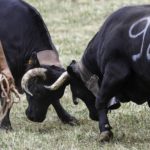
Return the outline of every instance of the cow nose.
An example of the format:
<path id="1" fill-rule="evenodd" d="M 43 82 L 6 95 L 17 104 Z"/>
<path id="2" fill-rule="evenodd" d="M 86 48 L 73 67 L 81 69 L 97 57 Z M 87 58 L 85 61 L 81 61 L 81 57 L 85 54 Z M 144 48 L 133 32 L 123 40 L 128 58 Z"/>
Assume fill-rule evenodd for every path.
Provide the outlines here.
<path id="1" fill-rule="evenodd" d="M 26 111 L 26 115 L 28 119 L 34 122 L 43 122 L 45 118 L 44 116 L 42 117 L 38 115 L 36 116 L 32 111 L 32 110 L 27 109 Z"/>
<path id="2" fill-rule="evenodd" d="M 26 115 L 29 120 L 34 121 L 34 117 L 31 111 L 28 110 L 30 109 L 26 109 Z"/>

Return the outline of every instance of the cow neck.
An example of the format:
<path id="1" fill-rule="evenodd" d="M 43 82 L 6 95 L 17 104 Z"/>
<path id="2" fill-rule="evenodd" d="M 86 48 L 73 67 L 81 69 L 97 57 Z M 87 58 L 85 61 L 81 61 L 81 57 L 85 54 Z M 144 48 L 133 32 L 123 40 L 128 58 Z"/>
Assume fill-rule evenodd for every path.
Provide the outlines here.
<path id="1" fill-rule="evenodd" d="M 100 90 L 98 83 L 99 79 L 99 77 L 95 74 L 94 74 L 87 69 L 85 65 L 84 65 L 82 61 L 81 60 L 78 64 L 78 67 L 79 73 L 81 77 L 81 78 L 88 90 L 92 92 L 95 97 L 96 97 L 98 93 Z"/>
<path id="2" fill-rule="evenodd" d="M 47 65 L 51 66 L 54 65 L 58 67 L 61 67 L 62 68 L 59 58 L 59 57 L 56 51 L 52 50 L 43 50 L 45 51 L 41 51 L 37 53 L 37 57 L 40 64 L 41 65 Z"/>

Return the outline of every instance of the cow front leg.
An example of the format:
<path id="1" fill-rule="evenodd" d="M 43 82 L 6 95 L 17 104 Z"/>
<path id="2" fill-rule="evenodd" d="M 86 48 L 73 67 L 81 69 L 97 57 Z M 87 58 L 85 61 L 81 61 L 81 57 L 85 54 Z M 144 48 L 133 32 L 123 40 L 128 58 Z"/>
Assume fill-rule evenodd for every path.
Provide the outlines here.
<path id="1" fill-rule="evenodd" d="M 63 123 L 73 125 L 71 126 L 75 125 L 78 125 L 79 123 L 77 119 L 69 114 L 62 106 L 59 101 L 57 101 L 51 104 L 53 105 L 56 112 L 58 116 Z"/>
<path id="2" fill-rule="evenodd" d="M 100 137 L 100 141 L 102 142 L 106 141 L 110 141 L 111 138 L 112 140 L 113 134 L 111 130 L 113 128 L 110 126 L 107 114 L 108 110 L 104 108 L 105 109 L 102 109 L 98 111 L 99 117 L 99 128 L 101 132 Z"/>
<path id="3" fill-rule="evenodd" d="M 89 116 L 92 120 L 97 121 L 99 121 L 98 112 L 95 106 L 95 101 L 93 101 L 86 99 L 87 100 L 83 100 L 89 111 Z"/>
<path id="4" fill-rule="evenodd" d="M 89 111 L 89 116 L 92 120 L 97 121 L 99 121 L 98 112 L 95 106 L 95 101 L 93 101 L 86 99 L 87 100 L 83 100 Z M 120 107 L 120 103 L 119 100 L 114 97 L 109 101 L 109 103 L 107 105 L 107 109 L 109 110 L 118 109 Z"/>
<path id="5" fill-rule="evenodd" d="M 101 134 L 101 141 L 109 141 L 112 137 L 111 127 L 108 120 L 107 114 L 107 110 L 108 110 L 107 106 L 111 98 L 117 95 L 118 92 L 119 94 L 119 91 L 123 86 L 129 75 L 129 70 L 127 65 L 121 61 L 113 63 L 114 62 L 112 62 L 106 66 L 105 70 L 101 84 L 100 90 L 96 98 L 96 107 L 98 111 L 99 115 L 99 127 Z"/>
<path id="6" fill-rule="evenodd" d="M 99 119 L 99 123 L 100 137 L 100 141 L 102 142 L 106 141 L 110 141 L 110 140 L 113 136 L 113 134 L 111 130 L 112 128 L 110 125 L 107 114 L 108 113 L 107 102 L 106 103 L 101 100 L 105 100 L 104 99 L 104 97 L 103 97 L 99 95 L 96 100 L 98 104 L 97 103 L 96 105 L 98 113 Z M 106 101 L 108 100 L 105 99 Z M 97 106 L 98 105 L 98 108 Z"/>
<path id="7" fill-rule="evenodd" d="M 6 115 L 3 119 L 0 124 L 0 129 L 12 130 L 12 128 L 9 115 L 10 113 L 10 109 L 9 109 Z"/>

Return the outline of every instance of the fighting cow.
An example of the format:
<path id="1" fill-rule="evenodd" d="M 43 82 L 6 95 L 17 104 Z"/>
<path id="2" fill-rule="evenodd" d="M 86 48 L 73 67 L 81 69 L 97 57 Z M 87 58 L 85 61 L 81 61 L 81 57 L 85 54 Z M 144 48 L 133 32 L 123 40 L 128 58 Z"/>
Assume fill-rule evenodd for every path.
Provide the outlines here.
<path id="1" fill-rule="evenodd" d="M 36 122 L 41 122 L 45 119 L 48 107 L 52 104 L 58 115 L 61 120 L 65 123 L 73 124 L 78 122 L 77 120 L 65 111 L 59 101 L 60 97 L 63 95 L 66 84 L 65 84 L 60 88 L 56 90 L 50 86 L 59 76 L 65 72 L 64 68 L 60 64 L 58 53 L 51 39 L 50 35 L 46 26 L 41 16 L 37 10 L 33 7 L 25 2 L 21 0 L 0 0 L 0 39 L 2 43 L 7 62 L 14 78 L 16 87 L 21 93 L 25 90 L 28 103 L 28 107 L 26 110 L 26 114 L 29 119 Z M 11 128 L 11 123 L 9 117 L 10 109 L 6 116 L 0 124 L 0 128 Z M 20 87 L 22 83 L 22 88 Z"/>
<path id="2" fill-rule="evenodd" d="M 106 141 L 110 140 L 112 136 L 111 127 L 107 115 L 108 110 L 108 106 L 110 99 L 118 100 L 121 102 L 127 102 L 132 101 L 138 104 L 142 104 L 146 101 L 150 107 L 150 73 L 149 69 L 150 65 L 150 5 L 145 5 L 141 6 L 130 6 L 122 8 L 112 14 L 104 23 L 100 29 L 89 43 L 80 61 L 78 62 L 74 61 L 67 67 L 68 75 L 67 75 L 70 79 L 71 88 L 73 97 L 82 99 L 85 103 L 89 109 L 91 118 L 99 121 L 99 127 L 101 134 L 101 140 Z"/>

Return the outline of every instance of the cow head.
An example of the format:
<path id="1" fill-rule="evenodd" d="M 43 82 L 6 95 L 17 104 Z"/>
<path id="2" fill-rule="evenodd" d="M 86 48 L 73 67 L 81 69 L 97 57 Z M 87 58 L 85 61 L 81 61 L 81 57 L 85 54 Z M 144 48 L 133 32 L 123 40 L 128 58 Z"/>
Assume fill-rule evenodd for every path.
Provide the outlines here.
<path id="1" fill-rule="evenodd" d="M 61 98 L 64 93 L 65 88 L 67 84 L 67 82 L 66 81 L 63 85 L 59 82 L 58 81 L 56 85 L 50 86 L 66 71 L 62 68 L 54 65 L 51 66 L 47 65 L 40 65 L 36 56 L 29 60 L 33 62 L 28 65 L 28 70 L 22 79 L 22 87 L 26 93 L 28 103 L 28 107 L 26 110 L 26 114 L 28 118 L 32 121 L 38 122 L 42 122 L 45 118 L 46 116 L 47 110 L 50 104 L 54 103 Z M 59 87 L 59 88 L 57 87 L 58 85 Z"/>
<path id="2" fill-rule="evenodd" d="M 80 75 L 80 71 L 78 67 L 78 63 L 76 61 L 72 61 L 72 63 L 67 67 L 67 71 L 66 71 L 62 74 L 61 75 L 53 84 L 52 86 L 51 84 L 51 89 L 58 89 L 69 84 L 70 84 L 72 93 L 73 100 L 75 104 L 79 103 L 75 100 L 78 98 L 82 99 L 84 101 L 92 101 L 94 104 L 95 100 L 95 97 L 90 90 L 86 87 L 84 82 L 82 80 Z"/>
<path id="3" fill-rule="evenodd" d="M 57 96 L 57 98 L 61 97 L 63 95 L 64 89 L 66 85 L 70 84 L 72 93 L 73 100 L 74 104 L 78 104 L 77 98 L 79 98 L 83 100 L 88 108 L 90 112 L 90 118 L 94 120 L 98 120 L 97 117 L 97 111 L 95 107 L 95 97 L 92 93 L 85 85 L 80 76 L 80 71 L 78 67 L 78 62 L 77 64 L 74 60 L 67 68 L 67 71 L 60 72 L 57 76 L 55 75 L 50 71 L 52 68 L 49 69 L 50 72 L 49 75 L 46 75 L 47 76 L 49 76 L 49 79 L 43 81 L 44 77 L 45 78 L 45 73 L 48 74 L 45 69 L 46 68 L 42 68 L 43 71 L 40 74 L 37 69 L 36 67 L 35 72 L 38 72 L 37 75 L 38 73 L 39 78 L 41 78 L 41 85 L 38 87 L 32 83 L 29 85 L 24 86 L 29 88 L 33 95 L 31 98 L 30 94 L 31 94 L 28 90 L 28 88 L 24 88 L 27 92 L 30 97 L 28 101 L 29 101 L 29 104 L 30 107 L 28 109 L 32 106 L 34 107 L 29 110 L 34 110 L 34 117 L 35 115 L 37 116 L 33 118 L 36 118 L 40 116 L 44 116 L 43 118 L 45 118 L 45 116 L 47 109 L 50 103 L 50 101 L 44 101 L 44 97 L 45 99 L 48 97 L 55 99 L 54 97 Z M 26 116 L 31 117 L 31 112 Z M 53 81 L 51 76 L 54 76 L 55 78 Z M 44 81 L 48 81 L 44 83 L 46 85 L 42 86 Z M 45 90 L 46 87 L 49 90 Z M 56 69 L 55 71 L 53 70 L 56 74 Z M 41 98 L 38 98 L 38 94 L 39 96 Z M 42 112 L 40 112 L 44 110 L 46 111 Z M 47 86 L 47 85 L 51 85 L 52 86 Z M 32 76 L 34 76 L 33 74 L 32 72 Z M 35 81 L 37 77 L 35 79 L 33 78 Z M 58 96 L 58 92 L 60 93 Z M 34 88 L 35 90 L 35 91 L 33 90 Z M 29 118 L 30 120 L 32 119 L 30 118 Z M 40 119 L 41 118 L 37 119 L 40 120 Z M 35 92 L 35 97 L 34 95 Z M 40 100 L 42 99 L 43 101 Z M 30 104 L 31 103 L 32 101 L 32 104 Z M 35 110 L 37 109 L 38 111 Z M 50 81 L 51 79 L 51 83 Z M 37 104 L 37 108 L 36 106 Z M 46 109 L 45 107 L 46 105 Z"/>
<path id="4" fill-rule="evenodd" d="M 70 83 L 73 99 L 79 98 L 83 100 L 86 104 L 87 105 L 93 106 L 95 107 L 96 96 L 97 96 L 100 90 L 99 88 L 99 84 L 101 84 L 102 77 L 101 79 L 100 75 L 99 77 L 89 72 L 81 62 L 77 63 L 77 62 L 73 60 L 72 62 L 67 68 L 68 75 L 70 79 Z M 116 109 L 120 107 L 120 103 L 115 97 L 111 99 L 107 105 L 107 108 L 113 110 L 111 109 Z"/>
<path id="5" fill-rule="evenodd" d="M 78 68 L 78 64 L 77 62 L 73 60 L 69 66 L 67 67 L 67 71 L 69 75 L 70 79 L 69 82 L 70 80 L 70 87 L 72 92 L 72 96 L 75 103 L 76 103 L 76 98 L 79 98 L 83 100 L 84 101 L 91 101 L 95 102 L 95 97 L 92 93 L 92 92 L 88 90 L 88 89 L 85 85 L 85 84 L 82 80 L 80 74 L 80 70 Z"/>

